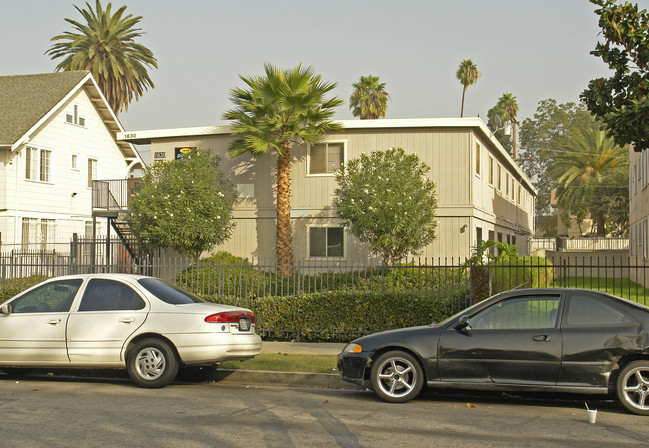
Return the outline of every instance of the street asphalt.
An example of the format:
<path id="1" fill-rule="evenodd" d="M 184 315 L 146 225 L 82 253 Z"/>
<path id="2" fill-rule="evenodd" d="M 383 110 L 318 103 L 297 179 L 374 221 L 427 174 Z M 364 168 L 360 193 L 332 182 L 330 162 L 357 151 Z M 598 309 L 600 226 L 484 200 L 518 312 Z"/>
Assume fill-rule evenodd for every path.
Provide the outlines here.
<path id="1" fill-rule="evenodd" d="M 217 382 L 238 384 L 259 385 L 270 385 L 282 387 L 309 387 L 358 390 L 362 387 L 342 380 L 338 372 L 326 373 L 284 372 L 234 369 L 219 369 L 216 380 Z M 317 354 L 338 355 L 346 344 L 330 343 L 312 343 L 263 341 L 261 353 L 270 354 L 278 353 L 295 354 Z"/>

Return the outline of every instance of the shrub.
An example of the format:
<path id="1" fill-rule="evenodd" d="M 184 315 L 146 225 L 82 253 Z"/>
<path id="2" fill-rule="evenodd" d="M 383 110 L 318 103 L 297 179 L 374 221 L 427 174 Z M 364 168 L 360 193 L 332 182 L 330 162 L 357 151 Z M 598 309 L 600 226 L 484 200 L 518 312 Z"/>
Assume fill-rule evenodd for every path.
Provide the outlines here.
<path id="1" fill-rule="evenodd" d="M 320 294 L 309 293 L 296 296 L 282 297 L 273 296 L 250 299 L 211 297 L 213 301 L 248 307 L 252 309 L 256 316 L 258 333 L 269 337 L 279 339 L 293 339 L 297 333 L 302 341 L 346 341 L 361 335 L 390 329 L 428 324 L 439 321 L 456 312 L 464 305 L 468 290 L 459 290 L 454 294 L 442 297 L 423 294 L 388 293 L 383 294 L 371 293 L 360 294 L 350 290 L 342 290 Z"/>
<path id="2" fill-rule="evenodd" d="M 0 291 L 0 303 L 2 303 L 23 291 L 38 283 L 45 280 L 50 277 L 42 275 L 32 275 L 34 276 L 6 279 Z"/>

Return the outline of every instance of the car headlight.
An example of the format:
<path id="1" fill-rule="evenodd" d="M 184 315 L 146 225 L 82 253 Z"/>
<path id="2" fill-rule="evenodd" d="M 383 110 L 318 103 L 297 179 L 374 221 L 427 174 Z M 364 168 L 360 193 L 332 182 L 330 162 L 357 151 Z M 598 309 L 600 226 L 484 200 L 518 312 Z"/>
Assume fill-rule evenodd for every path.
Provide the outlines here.
<path id="1" fill-rule="evenodd" d="M 359 344 L 353 343 L 349 343 L 344 347 L 343 352 L 344 353 L 360 353 L 362 352 L 362 348 Z"/>

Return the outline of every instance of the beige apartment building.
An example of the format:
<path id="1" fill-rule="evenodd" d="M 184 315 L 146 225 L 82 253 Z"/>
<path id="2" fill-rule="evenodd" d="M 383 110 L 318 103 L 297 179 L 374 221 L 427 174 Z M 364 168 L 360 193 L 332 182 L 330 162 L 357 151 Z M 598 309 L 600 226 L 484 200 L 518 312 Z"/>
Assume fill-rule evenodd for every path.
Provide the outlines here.
<path id="1" fill-rule="evenodd" d="M 299 262 L 322 260 L 347 264 L 366 263 L 379 260 L 370 254 L 368 246 L 358 241 L 343 227 L 332 206 L 332 196 L 336 187 L 335 172 L 345 161 L 373 151 L 402 146 L 407 153 L 415 153 L 430 167 L 429 176 L 435 182 L 438 200 L 437 217 L 439 222 L 436 240 L 417 255 L 423 260 L 458 262 L 470 256 L 472 248 L 481 240 L 490 239 L 516 245 L 521 254 L 527 254 L 529 241 L 534 231 L 534 211 L 536 192 L 530 181 L 492 134 L 480 118 L 453 118 L 449 119 L 401 119 L 340 121 L 344 130 L 325 136 L 321 143 L 313 146 L 298 145 L 293 148 L 292 201 L 293 243 L 295 259 Z M 219 249 L 251 259 L 273 261 L 275 241 L 275 206 L 274 189 L 276 161 L 274 156 L 229 158 L 226 153 L 233 137 L 228 126 L 118 132 L 118 140 L 139 144 L 150 144 L 152 162 L 175 159 L 186 147 L 204 148 L 222 156 L 222 169 L 229 173 L 241 193 L 233 214 L 236 224 L 232 237 Z"/>
<path id="2" fill-rule="evenodd" d="M 629 230 L 629 245 L 630 265 L 644 266 L 649 265 L 649 159 L 647 151 L 637 152 L 630 145 L 629 154 L 629 197 L 630 203 Z M 649 279 L 646 275 L 644 269 L 630 269 L 631 280 L 646 286 L 649 285 Z"/>

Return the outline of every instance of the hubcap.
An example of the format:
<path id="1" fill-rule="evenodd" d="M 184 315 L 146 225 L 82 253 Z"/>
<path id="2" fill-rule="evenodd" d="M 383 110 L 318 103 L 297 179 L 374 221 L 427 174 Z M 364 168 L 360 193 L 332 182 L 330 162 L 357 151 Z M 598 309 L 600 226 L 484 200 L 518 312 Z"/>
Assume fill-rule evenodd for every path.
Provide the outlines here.
<path id="1" fill-rule="evenodd" d="M 136 371 L 140 377 L 146 380 L 154 380 L 160 377 L 164 372 L 166 364 L 165 356 L 159 349 L 152 347 L 148 347 L 140 351 L 136 359 Z"/>
<path id="2" fill-rule="evenodd" d="M 630 405 L 638 409 L 645 411 L 649 410 L 649 367 L 638 367 L 629 371 L 624 378 L 623 382 L 624 386 L 623 390 L 624 398 Z"/>
<path id="3" fill-rule="evenodd" d="M 378 382 L 380 389 L 387 395 L 396 398 L 405 396 L 412 391 L 416 384 L 417 376 L 415 368 L 409 360 L 402 358 L 390 358 L 383 362 L 379 368 Z"/>

